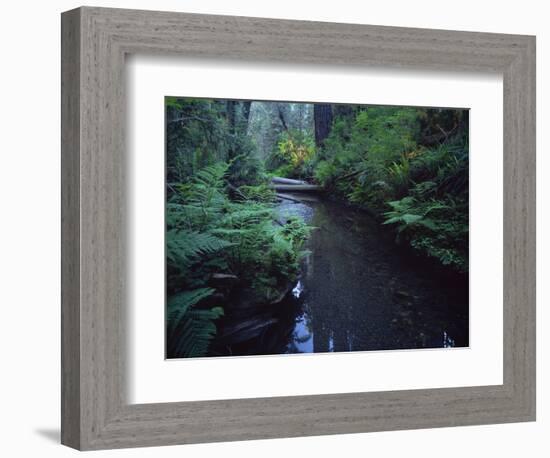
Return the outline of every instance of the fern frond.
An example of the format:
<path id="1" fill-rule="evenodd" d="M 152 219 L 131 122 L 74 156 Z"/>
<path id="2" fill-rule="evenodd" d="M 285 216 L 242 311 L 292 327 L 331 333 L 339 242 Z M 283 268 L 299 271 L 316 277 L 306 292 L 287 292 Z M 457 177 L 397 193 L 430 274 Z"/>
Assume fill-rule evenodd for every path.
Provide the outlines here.
<path id="1" fill-rule="evenodd" d="M 202 300 L 212 295 L 216 291 L 212 288 L 200 288 L 183 292 L 171 297 L 167 304 L 167 316 L 170 327 L 176 327 L 184 315 L 188 312 L 189 308 L 195 305 Z"/>
<path id="2" fill-rule="evenodd" d="M 166 255 L 169 261 L 184 266 L 188 266 L 195 261 L 201 256 L 211 254 L 223 249 L 232 245 L 232 243 L 217 237 L 208 233 L 203 233 L 185 230 L 181 230 L 171 229 L 166 234 Z"/>
<path id="3" fill-rule="evenodd" d="M 215 337 L 217 329 L 214 321 L 224 315 L 221 306 L 208 309 L 197 309 L 193 307 L 198 303 L 213 294 L 215 290 L 211 288 L 200 288 L 194 290 L 182 292 L 171 298 L 168 302 L 168 347 L 171 357 L 198 357 L 206 355 L 211 341 Z"/>
<path id="4" fill-rule="evenodd" d="M 229 165 L 222 162 L 218 162 L 202 169 L 197 172 L 193 178 L 193 182 L 196 184 L 201 184 L 206 187 L 219 189 L 223 187 L 223 179 L 227 172 Z"/>

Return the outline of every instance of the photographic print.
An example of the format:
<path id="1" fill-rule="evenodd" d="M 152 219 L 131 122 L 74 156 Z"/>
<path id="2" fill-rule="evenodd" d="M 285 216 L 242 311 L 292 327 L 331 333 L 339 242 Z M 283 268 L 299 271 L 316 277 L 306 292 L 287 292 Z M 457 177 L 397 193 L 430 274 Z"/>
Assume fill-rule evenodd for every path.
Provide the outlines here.
<path id="1" fill-rule="evenodd" d="M 165 215 L 166 297 L 166 358 L 187 358 L 465 347 L 469 346 L 469 110 L 454 108 L 387 106 L 272 101 L 201 99 L 167 95 L 165 99 L 166 168 Z"/>

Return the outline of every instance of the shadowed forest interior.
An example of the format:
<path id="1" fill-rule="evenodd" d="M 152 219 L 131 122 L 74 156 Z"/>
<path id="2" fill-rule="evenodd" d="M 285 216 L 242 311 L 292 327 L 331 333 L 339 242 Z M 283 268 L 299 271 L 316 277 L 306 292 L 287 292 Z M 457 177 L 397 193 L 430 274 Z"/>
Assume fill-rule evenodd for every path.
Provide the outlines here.
<path id="1" fill-rule="evenodd" d="M 469 346 L 468 218 L 469 110 L 463 109 L 225 100 L 165 97 L 166 151 L 166 357 L 174 358 L 458 347 Z"/>

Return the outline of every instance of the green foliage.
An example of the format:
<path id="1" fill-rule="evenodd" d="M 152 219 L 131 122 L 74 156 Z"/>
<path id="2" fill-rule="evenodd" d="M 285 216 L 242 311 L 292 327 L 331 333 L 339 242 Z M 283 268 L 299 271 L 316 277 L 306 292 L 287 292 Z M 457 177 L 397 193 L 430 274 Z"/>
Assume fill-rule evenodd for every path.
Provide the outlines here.
<path id="1" fill-rule="evenodd" d="M 415 108 L 399 107 L 369 107 L 356 116 L 355 124 L 351 134 L 351 141 L 365 147 L 368 155 L 372 156 L 371 160 L 379 160 L 383 162 L 400 160 L 401 155 L 414 149 L 420 130 L 418 112 Z"/>
<path id="2" fill-rule="evenodd" d="M 189 178 L 187 183 L 172 185 L 166 209 L 166 220 L 168 228 L 184 229 L 201 231 L 205 228 L 223 212 L 226 204 L 226 197 L 223 191 L 226 182 L 225 177 L 229 166 L 224 163 L 216 163 L 199 170 L 193 177 Z"/>
<path id="3" fill-rule="evenodd" d="M 288 130 L 281 133 L 277 142 L 274 150 L 268 159 L 268 168 L 273 171 L 274 175 L 286 177 L 299 178 L 304 178 L 308 176 L 308 167 L 315 153 L 315 144 L 312 134 L 308 135 L 302 131 L 296 130 Z"/>
<path id="4" fill-rule="evenodd" d="M 274 224 L 275 215 L 272 207 L 262 202 L 249 201 L 245 203 L 235 202 L 231 203 L 227 213 L 218 223 L 218 228 L 211 231 L 233 244 L 227 251 L 226 261 L 229 271 L 239 277 L 244 286 L 250 289 L 250 293 L 259 304 L 273 301 L 288 282 L 295 279 L 299 271 L 300 248 L 307 235 L 307 228 L 302 221 L 292 219 L 282 226 Z"/>
<path id="5" fill-rule="evenodd" d="M 251 200 L 259 202 L 272 203 L 276 201 L 276 194 L 272 187 L 269 186 L 265 183 L 253 186 L 251 185 L 243 185 L 238 188 L 238 193 L 241 198 L 245 200 Z"/>
<path id="6" fill-rule="evenodd" d="M 180 110 L 183 108 L 183 104 L 181 100 L 176 97 L 167 96 L 166 98 L 165 96 L 165 105 L 167 108 L 171 108 L 176 110 Z"/>
<path id="7" fill-rule="evenodd" d="M 315 169 L 315 177 L 322 185 L 337 192 L 354 203 L 381 210 L 388 198 L 395 198 L 397 195 L 388 195 L 388 189 L 400 194 L 408 186 L 408 156 L 417 146 L 416 140 L 419 134 L 420 122 L 415 108 L 367 107 L 356 111 L 355 115 L 335 119 L 334 125 L 330 135 L 325 141 L 325 147 L 319 155 Z"/>
<path id="8" fill-rule="evenodd" d="M 389 166 L 387 170 L 389 179 L 389 184 L 392 189 L 393 187 L 394 194 L 401 196 L 406 194 L 408 190 L 411 183 L 410 180 L 410 162 L 407 156 L 403 155 L 399 162 L 394 162 Z"/>
<path id="9" fill-rule="evenodd" d="M 439 259 L 443 265 L 449 265 L 462 272 L 468 271 L 468 234 L 467 203 L 453 200 L 449 195 L 443 201 L 434 199 L 421 201 L 414 197 L 409 196 L 397 201 L 389 202 L 392 210 L 385 213 L 385 224 L 391 224 L 396 225 L 398 233 L 398 240 L 406 239 L 414 249 L 418 250 L 429 256 Z"/>
<path id="10" fill-rule="evenodd" d="M 183 184 L 175 184 L 166 209 L 167 218 L 166 249 L 168 284 L 168 316 L 169 354 L 173 357 L 200 356 L 208 353 L 209 343 L 216 333 L 215 320 L 220 317 L 222 312 L 220 308 L 209 305 L 215 295 L 222 296 L 222 302 L 227 304 L 231 295 L 226 291 L 216 290 L 211 286 L 210 280 L 214 274 L 229 274 L 239 281 L 234 287 L 247 292 L 248 297 L 260 304 L 274 301 L 290 281 L 294 280 L 299 271 L 300 249 L 309 231 L 302 221 L 291 219 L 284 225 L 275 224 L 274 193 L 265 183 L 258 185 L 244 185 L 237 188 L 229 183 L 230 164 L 214 163 L 198 171 Z"/>
<path id="11" fill-rule="evenodd" d="M 214 100 L 191 99 L 169 97 L 165 98 L 166 115 L 167 179 L 169 183 L 183 182 L 197 170 L 207 165 L 220 160 L 225 160 L 229 146 L 229 130 L 227 121 L 224 115 L 224 104 Z"/>
<path id="12" fill-rule="evenodd" d="M 233 111 L 230 115 L 228 101 L 209 99 L 200 99 L 165 97 L 166 119 L 167 177 L 168 184 L 184 183 L 196 172 L 211 164 L 229 161 L 228 179 L 237 186 L 243 184 L 257 184 L 263 173 L 263 165 L 251 140 L 246 134 L 247 123 L 242 102 L 234 102 L 230 106 Z"/>
<path id="13" fill-rule="evenodd" d="M 197 303 L 213 294 L 215 290 L 211 288 L 200 288 L 180 293 L 171 297 L 167 304 L 167 315 L 169 324 L 167 330 L 167 345 L 169 354 L 181 357 L 192 357 L 203 356 L 207 353 L 210 342 L 216 333 L 215 320 L 223 316 L 223 310 L 220 306 L 209 309 L 199 309 L 194 307 Z"/>
<path id="14" fill-rule="evenodd" d="M 352 116 L 340 116 L 335 118 L 332 130 L 323 147 L 314 160 L 314 177 L 327 189 L 356 205 L 366 208 L 382 216 L 387 224 L 396 228 L 398 241 L 405 241 L 418 251 L 460 271 L 468 271 L 468 159 L 467 136 L 463 122 L 466 117 L 461 110 L 444 110 L 388 107 L 364 107 L 355 110 Z M 443 142 L 433 145 L 434 138 L 441 138 Z"/>
<path id="15" fill-rule="evenodd" d="M 450 143 L 434 148 L 420 150 L 411 160 L 409 175 L 412 185 L 408 191 L 408 196 L 396 201 L 388 202 L 392 210 L 385 213 L 385 224 L 391 224 L 396 226 L 400 238 L 406 239 L 413 248 L 429 256 L 440 260 L 443 265 L 448 265 L 462 272 L 468 271 L 468 151 L 463 139 L 459 138 Z"/>
<path id="16" fill-rule="evenodd" d="M 168 260 L 176 265 L 186 268 L 202 257 L 210 255 L 231 245 L 232 244 L 207 232 L 196 232 L 185 230 L 172 229 L 167 231 L 166 236 L 166 255 Z"/>
<path id="17" fill-rule="evenodd" d="M 244 186 L 248 185 L 255 186 L 260 185 L 265 181 L 266 177 L 263 163 L 254 151 L 252 145 L 247 141 L 247 146 L 241 145 L 243 153 L 231 160 L 227 179 L 235 186 Z"/>

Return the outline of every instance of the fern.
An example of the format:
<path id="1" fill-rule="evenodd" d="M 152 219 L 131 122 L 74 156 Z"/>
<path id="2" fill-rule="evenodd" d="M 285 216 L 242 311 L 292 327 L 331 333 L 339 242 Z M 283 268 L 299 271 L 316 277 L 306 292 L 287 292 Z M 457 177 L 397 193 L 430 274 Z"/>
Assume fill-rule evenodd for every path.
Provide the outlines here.
<path id="1" fill-rule="evenodd" d="M 393 224 L 397 226 L 398 241 L 402 235 L 408 239 L 412 247 L 432 257 L 436 258 L 444 265 L 451 265 L 460 271 L 467 271 L 468 227 L 467 213 L 464 209 L 468 201 L 457 201 L 448 195 L 443 202 L 433 199 L 426 201 L 418 200 L 410 195 L 398 201 L 393 201 L 388 203 L 393 210 L 384 213 L 385 219 L 384 224 L 388 225 Z"/>
<path id="2" fill-rule="evenodd" d="M 172 183 L 172 197 L 166 207 L 166 244 L 168 304 L 167 322 L 168 338 L 168 353 L 173 357 L 186 357 L 201 356 L 208 353 L 209 345 L 216 334 L 215 320 L 224 313 L 218 306 L 208 310 L 200 306 L 216 291 L 207 285 L 213 273 L 230 273 L 238 278 L 238 285 L 252 291 L 258 304 L 269 302 L 280 295 L 281 289 L 294 279 L 299 270 L 300 247 L 307 234 L 304 222 L 295 219 L 282 226 L 275 224 L 274 205 L 270 202 L 273 191 L 265 185 L 236 188 L 226 183 L 227 164 L 214 164 L 199 171 L 184 184 Z M 231 200 L 229 195 L 239 189 L 242 200 Z M 221 301 L 231 300 L 228 291 L 220 290 Z"/>
<path id="3" fill-rule="evenodd" d="M 222 307 L 215 307 L 209 310 L 190 310 L 181 324 L 179 333 L 174 341 L 174 354 L 180 357 L 196 357 L 205 356 L 208 352 L 209 346 L 217 331 L 214 321 L 224 315 Z"/>
<path id="4" fill-rule="evenodd" d="M 436 210 L 449 209 L 449 206 L 436 201 L 421 206 L 414 198 L 409 196 L 404 198 L 399 201 L 393 201 L 388 203 L 394 210 L 384 213 L 386 219 L 383 224 L 398 224 L 398 231 L 401 232 L 410 227 L 416 225 L 423 226 L 433 231 L 438 229 L 437 223 L 433 219 L 427 218 L 428 214 Z"/>
<path id="5" fill-rule="evenodd" d="M 243 200 L 250 201 L 250 200 L 258 202 L 272 203 L 276 202 L 277 198 L 274 189 L 266 184 L 260 184 L 262 185 L 252 186 L 243 185 L 238 188 L 238 196 L 242 198 Z"/>
<path id="6" fill-rule="evenodd" d="M 224 163 L 216 163 L 199 171 L 193 176 L 188 184 L 180 186 L 176 195 L 171 203 L 180 205 L 167 207 L 171 221 L 183 221 L 190 220 L 198 230 L 206 227 L 213 221 L 220 217 L 227 203 L 227 197 L 225 194 L 225 174 L 227 173 L 228 165 Z"/>
<path id="7" fill-rule="evenodd" d="M 202 256 L 212 254 L 216 252 L 232 245 L 232 243 L 217 237 L 208 233 L 203 233 L 184 230 L 178 230 L 172 229 L 167 232 L 166 237 L 166 253 L 167 259 L 175 264 L 179 264 L 183 268 L 187 267 L 197 260 Z"/>
<path id="8" fill-rule="evenodd" d="M 206 355 L 210 344 L 216 333 L 215 320 L 223 316 L 223 310 L 220 306 L 209 309 L 197 309 L 193 307 L 201 301 L 212 295 L 215 290 L 211 288 L 201 288 L 189 291 L 185 291 L 174 296 L 168 301 L 167 309 L 168 323 L 168 352 L 171 357 L 197 357 Z"/>
<path id="9" fill-rule="evenodd" d="M 195 305 L 202 300 L 212 295 L 216 291 L 212 288 L 201 288 L 183 292 L 171 297 L 167 305 L 167 314 L 171 330 L 178 325 L 184 315 L 188 312 L 189 308 Z"/>

